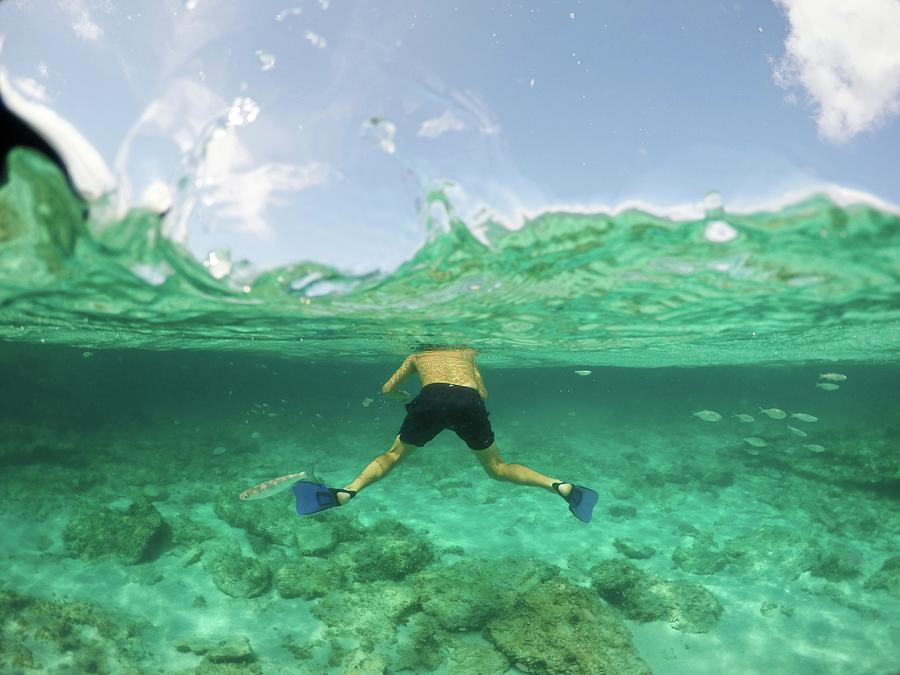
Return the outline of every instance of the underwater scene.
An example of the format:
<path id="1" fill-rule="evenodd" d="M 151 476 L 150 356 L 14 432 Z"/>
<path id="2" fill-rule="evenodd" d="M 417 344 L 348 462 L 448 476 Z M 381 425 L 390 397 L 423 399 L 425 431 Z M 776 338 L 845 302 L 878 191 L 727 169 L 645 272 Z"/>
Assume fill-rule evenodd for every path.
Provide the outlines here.
<path id="1" fill-rule="evenodd" d="M 506 0 L 463 3 L 353 0 L 0 1 L 0 674 L 331 675 L 722 675 L 895 675 L 900 672 L 900 251 L 900 14 L 896 0 L 620 3 Z"/>
<path id="2" fill-rule="evenodd" d="M 4 556 L 0 666 L 5 673 L 604 673 L 891 673 L 899 666 L 895 640 L 900 621 L 900 479 L 896 272 L 900 218 L 868 207 L 841 208 L 822 197 L 784 210 L 731 219 L 739 238 L 734 251 L 692 243 L 708 221 L 674 222 L 634 210 L 616 217 L 554 214 L 481 245 L 460 225 L 450 227 L 392 275 L 348 278 L 322 266 L 281 269 L 250 280 L 214 279 L 182 249 L 158 235 L 158 216 L 138 212 L 93 235 L 58 169 L 34 151 L 18 148 L 8 157 L 8 182 L 0 189 L 3 341 L 0 353 L 0 451 Z M 462 440 L 446 430 L 346 504 L 300 517 L 289 485 L 300 480 L 342 487 L 392 444 L 406 411 L 381 388 L 417 344 L 475 344 L 497 448 L 503 459 L 597 492 L 598 500 L 586 525 L 557 494 L 491 477 Z M 293 473 L 289 480 L 242 500 L 245 489 Z M 341 291 L 310 292 L 325 281 Z"/>

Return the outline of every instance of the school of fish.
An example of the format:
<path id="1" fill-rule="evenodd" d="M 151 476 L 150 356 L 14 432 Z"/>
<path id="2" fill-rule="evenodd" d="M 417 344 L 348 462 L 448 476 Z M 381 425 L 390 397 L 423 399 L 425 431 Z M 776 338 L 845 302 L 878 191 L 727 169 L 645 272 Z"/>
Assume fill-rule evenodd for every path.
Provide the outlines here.
<path id="1" fill-rule="evenodd" d="M 783 420 L 788 418 L 805 423 L 813 423 L 818 421 L 818 417 L 804 412 L 795 412 L 789 413 L 779 408 L 773 407 L 767 408 L 759 407 L 759 412 L 774 420 Z M 834 382 L 843 382 L 847 380 L 847 376 L 841 373 L 830 372 L 820 374 L 816 387 L 825 391 L 835 391 L 840 387 Z M 758 448 L 769 447 L 769 442 L 760 436 L 748 436 L 741 439 L 749 446 L 746 450 L 747 454 L 758 455 Z M 706 422 L 719 422 L 722 418 L 722 414 L 712 410 L 704 409 L 692 413 L 692 415 Z M 799 438 L 805 438 L 809 435 L 805 430 L 786 424 L 786 428 L 790 434 Z M 736 413 L 731 417 L 741 423 L 751 423 L 756 421 L 752 415 L 745 413 Z M 813 453 L 822 453 L 826 450 L 824 446 L 817 444 L 804 444 L 802 448 Z"/>

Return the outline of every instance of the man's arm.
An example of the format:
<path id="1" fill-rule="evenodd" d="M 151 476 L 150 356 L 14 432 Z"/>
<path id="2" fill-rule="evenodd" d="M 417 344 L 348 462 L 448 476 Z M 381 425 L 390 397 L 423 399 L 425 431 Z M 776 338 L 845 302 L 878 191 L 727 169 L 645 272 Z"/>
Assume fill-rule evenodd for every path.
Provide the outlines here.
<path id="1" fill-rule="evenodd" d="M 386 395 L 393 391 L 399 384 L 402 381 L 410 375 L 415 368 L 413 355 L 409 355 L 383 386 L 382 389 L 382 393 Z"/>
<path id="2" fill-rule="evenodd" d="M 483 399 L 487 400 L 488 394 L 486 388 L 484 384 L 482 376 L 477 364 L 474 364 L 474 372 L 477 388 L 480 395 Z"/>

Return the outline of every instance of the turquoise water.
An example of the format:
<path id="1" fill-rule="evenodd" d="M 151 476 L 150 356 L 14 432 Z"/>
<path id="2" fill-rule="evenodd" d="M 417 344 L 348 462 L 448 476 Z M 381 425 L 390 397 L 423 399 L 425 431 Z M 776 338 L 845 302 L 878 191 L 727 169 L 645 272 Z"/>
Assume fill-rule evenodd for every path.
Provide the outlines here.
<path id="1" fill-rule="evenodd" d="M 900 668 L 894 642 L 900 619 L 898 365 L 897 216 L 863 205 L 839 206 L 822 195 L 778 211 L 735 216 L 719 210 L 698 221 L 677 221 L 634 210 L 617 216 L 548 213 L 515 232 L 488 231 L 486 245 L 459 220 L 438 228 L 412 261 L 393 273 L 357 277 L 306 262 L 271 272 L 236 269 L 219 279 L 162 234 L 156 217 L 138 212 L 117 223 L 81 222 L 81 207 L 51 166 L 20 152 L 0 193 L 0 482 L 5 555 L 0 590 L 0 668 L 2 672 L 205 673 L 722 673 L 889 673 Z M 497 444 L 504 459 L 599 491 L 593 522 L 584 526 L 549 492 L 491 480 L 458 438 L 446 431 L 344 507 L 301 519 L 294 513 L 290 492 L 246 503 L 239 492 L 274 476 L 305 470 L 330 485 L 344 485 L 393 441 L 405 411 L 377 393 L 412 343 L 442 339 L 478 345 Z M 711 222 L 726 221 L 737 237 L 719 245 L 703 236 Z"/>
<path id="2" fill-rule="evenodd" d="M 896 554 L 898 486 L 896 368 L 854 365 L 838 391 L 817 390 L 817 366 L 666 369 L 597 368 L 587 377 L 566 368 L 482 368 L 491 394 L 488 403 L 502 456 L 554 476 L 591 486 L 602 495 L 590 525 L 570 516 L 563 501 L 543 491 L 490 480 L 460 441 L 447 431 L 343 507 L 304 520 L 293 514 L 290 492 L 249 503 L 236 498 L 245 487 L 285 473 L 307 469 L 331 485 L 343 485 L 389 445 L 402 419 L 402 407 L 374 394 L 396 365 L 200 352 L 97 351 L 87 359 L 79 348 L 5 344 L 2 351 L 2 523 L 7 548 L 2 599 L 4 672 L 192 672 L 204 662 L 203 650 L 226 639 L 242 672 L 594 672 L 599 662 L 616 672 L 643 672 L 634 654 L 653 672 L 890 672 L 898 666 L 893 641 L 898 620 L 898 571 L 882 570 Z M 631 561 L 641 572 L 707 589 L 722 609 L 687 631 L 673 626 L 694 604 L 653 613 L 651 597 L 614 609 L 590 585 L 607 561 L 628 561 L 625 551 L 651 555 Z M 758 411 L 759 405 L 815 414 L 817 423 L 793 423 L 810 435 L 800 439 Z M 625 629 L 633 646 L 609 648 L 607 620 Z M 158 526 L 133 539 L 147 513 L 135 514 L 135 503 L 160 518 Z M 690 414 L 699 409 L 717 410 L 724 418 L 712 424 Z M 519 617 L 511 638 L 490 632 Z M 741 440 L 752 434 L 770 443 L 759 451 Z M 558 585 L 537 586 L 535 566 Z M 460 609 L 488 603 L 483 617 Z M 756 421 L 741 424 L 730 415 L 752 413 Z M 489 603 L 509 594 L 512 610 Z M 250 564 L 259 565 L 258 576 L 243 578 Z M 555 647 L 528 648 L 548 639 Z"/>

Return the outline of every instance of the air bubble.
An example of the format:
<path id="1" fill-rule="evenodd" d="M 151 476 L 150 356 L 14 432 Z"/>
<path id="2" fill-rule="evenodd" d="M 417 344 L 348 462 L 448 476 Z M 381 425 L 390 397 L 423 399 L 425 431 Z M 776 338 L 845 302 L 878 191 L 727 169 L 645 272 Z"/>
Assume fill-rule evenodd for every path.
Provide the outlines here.
<path id="1" fill-rule="evenodd" d="M 394 139 L 396 132 L 396 126 L 388 120 L 382 117 L 370 117 L 362 126 L 363 137 L 380 149 L 388 154 L 393 154 L 396 150 Z"/>
<path id="2" fill-rule="evenodd" d="M 722 243 L 730 241 L 734 239 L 738 236 L 738 232 L 731 225 L 724 221 L 719 220 L 709 222 L 705 228 L 704 235 L 707 240 L 717 243 Z"/>
<path id="3" fill-rule="evenodd" d="M 228 126 L 237 127 L 242 127 L 250 124 L 255 121 L 260 111 L 259 105 L 252 99 L 248 97 L 239 97 L 234 100 L 227 114 L 227 120 Z"/>

